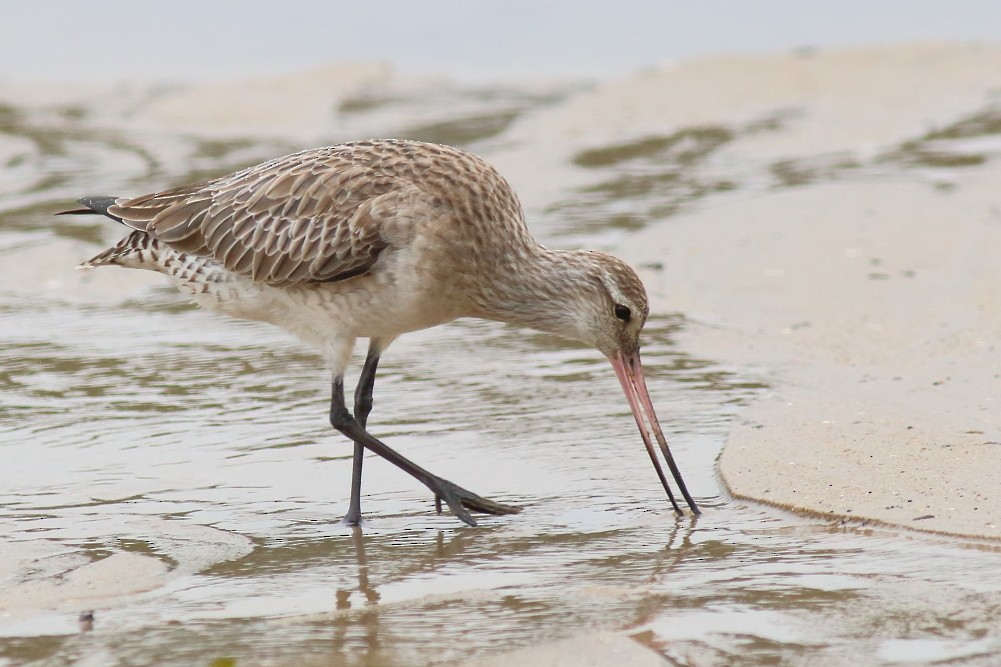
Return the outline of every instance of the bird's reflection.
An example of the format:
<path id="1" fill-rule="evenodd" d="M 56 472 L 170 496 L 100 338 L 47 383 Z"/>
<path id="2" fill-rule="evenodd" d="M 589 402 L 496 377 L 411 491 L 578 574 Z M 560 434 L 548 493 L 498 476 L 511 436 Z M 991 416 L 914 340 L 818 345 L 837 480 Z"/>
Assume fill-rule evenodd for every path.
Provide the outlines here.
<path id="1" fill-rule="evenodd" d="M 365 597 L 367 604 L 374 604 L 378 603 L 380 596 L 377 590 L 370 584 L 369 577 L 369 569 L 365 552 L 365 542 L 362 530 L 358 525 L 352 528 L 352 543 L 354 547 L 357 566 L 358 568 L 358 589 Z"/>
<path id="2" fill-rule="evenodd" d="M 392 577 L 393 581 L 418 572 L 433 570 L 439 566 L 442 560 L 452 561 L 468 550 L 478 540 L 479 534 L 460 533 L 453 534 L 451 539 L 446 539 L 445 531 L 437 530 L 434 539 L 434 548 L 423 551 L 423 555 L 416 551 L 410 551 L 413 559 L 404 572 L 397 572 Z M 370 567 L 366 553 L 366 539 L 361 526 L 351 526 L 351 537 L 357 571 L 357 586 L 350 588 L 338 588 L 336 592 L 336 610 L 347 610 L 353 608 L 352 598 L 356 597 L 355 593 L 361 593 L 365 606 L 378 604 L 381 598 L 377 589 L 370 581 Z M 377 539 L 371 536 L 369 540 Z"/>
<path id="3" fill-rule="evenodd" d="M 377 531 L 366 536 L 362 527 L 350 527 L 350 544 L 342 540 L 340 554 L 350 562 L 349 547 L 353 552 L 354 576 L 342 581 L 335 592 L 335 612 L 331 620 L 331 638 L 334 651 L 349 662 L 360 655 L 388 657 L 386 652 L 399 644 L 397 620 L 401 614 L 413 613 L 395 604 L 384 604 L 379 589 L 426 577 L 461 563 L 475 564 L 523 555 L 530 570 L 539 567 L 539 556 L 569 565 L 577 561 L 581 554 L 601 555 L 613 542 L 636 529 L 608 532 L 547 532 L 513 535 L 503 526 L 482 526 L 475 530 L 437 530 L 433 536 L 424 531 L 402 530 L 389 535 Z M 656 588 L 657 582 L 669 577 L 698 547 L 692 543 L 699 517 L 689 516 L 682 519 L 657 525 L 657 535 L 648 535 L 660 547 L 652 551 L 642 548 L 634 552 L 629 550 L 615 558 L 617 571 L 607 582 L 613 586 Z M 655 617 L 667 602 L 664 598 L 648 591 L 643 600 L 637 600 L 632 615 L 625 619 L 627 627 L 637 627 Z M 497 605 L 529 614 L 546 613 L 547 604 L 529 597 L 506 595 L 500 601 L 468 603 Z"/>
<path id="4" fill-rule="evenodd" d="M 356 589 L 365 599 L 367 605 L 373 605 L 379 602 L 380 596 L 376 588 L 371 585 L 369 577 L 369 567 L 365 550 L 365 540 L 361 526 L 351 526 L 351 538 L 357 569 L 357 589 L 339 588 L 336 592 L 336 610 L 346 610 L 352 608 L 351 599 Z"/>
<path id="5" fill-rule="evenodd" d="M 348 634 L 357 629 L 361 630 L 361 640 L 367 652 L 372 653 L 380 646 L 380 621 L 378 604 L 380 595 L 375 587 L 370 583 L 368 561 L 366 556 L 364 535 L 360 526 L 351 526 L 351 538 L 357 570 L 357 588 L 337 588 L 335 595 L 337 610 L 344 611 L 352 609 L 352 598 L 356 590 L 365 598 L 364 607 L 360 615 L 342 614 L 334 617 L 332 626 L 334 645 L 343 648 L 349 645 Z"/>

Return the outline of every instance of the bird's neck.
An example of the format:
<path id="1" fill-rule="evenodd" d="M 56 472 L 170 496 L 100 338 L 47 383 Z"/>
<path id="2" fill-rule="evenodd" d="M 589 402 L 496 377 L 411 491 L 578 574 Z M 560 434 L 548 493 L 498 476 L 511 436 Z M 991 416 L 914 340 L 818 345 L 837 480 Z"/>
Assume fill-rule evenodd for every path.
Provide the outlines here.
<path id="1" fill-rule="evenodd" d="M 505 258 L 495 269 L 491 280 L 479 293 L 475 304 L 477 317 L 506 322 L 519 326 L 570 337 L 579 317 L 579 302 L 592 288 L 597 289 L 588 251 L 572 251 L 550 250 L 540 246 L 533 246 L 517 256 Z"/>

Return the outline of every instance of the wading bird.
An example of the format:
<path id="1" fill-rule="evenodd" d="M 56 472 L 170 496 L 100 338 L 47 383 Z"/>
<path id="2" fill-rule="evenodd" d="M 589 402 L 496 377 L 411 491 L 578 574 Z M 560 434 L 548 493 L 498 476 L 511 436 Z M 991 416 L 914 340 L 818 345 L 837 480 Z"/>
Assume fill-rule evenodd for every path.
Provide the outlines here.
<path id="1" fill-rule="evenodd" d="M 413 141 L 374 140 L 313 149 L 278 158 L 229 175 L 134 198 L 89 196 L 78 200 L 83 207 L 62 214 L 103 214 L 131 229 L 116 245 L 80 265 L 84 268 L 113 265 L 158 271 L 202 306 L 238 318 L 268 322 L 288 331 L 319 351 L 333 370 L 330 424 L 355 443 L 351 492 L 345 523 L 356 525 L 361 521 L 360 496 L 364 448 L 370 450 L 413 476 L 433 492 L 439 513 L 442 499 L 460 520 L 474 527 L 471 511 L 497 515 L 519 512 L 520 508 L 488 500 L 426 470 L 393 450 L 366 430 L 379 358 L 397 336 L 467 316 L 512 323 L 579 341 L 597 349 L 610 360 L 630 406 L 650 458 L 675 510 L 680 513 L 652 443 L 655 438 L 690 509 L 698 512 L 670 452 L 650 400 L 640 361 L 639 337 L 648 315 L 647 296 L 637 275 L 624 261 L 597 251 L 550 251 L 536 242 L 526 226 L 522 208 L 512 188 L 496 170 L 479 157 L 455 148 Z M 343 378 L 357 338 L 369 339 L 368 352 L 355 393 L 353 414 L 345 405 Z"/>

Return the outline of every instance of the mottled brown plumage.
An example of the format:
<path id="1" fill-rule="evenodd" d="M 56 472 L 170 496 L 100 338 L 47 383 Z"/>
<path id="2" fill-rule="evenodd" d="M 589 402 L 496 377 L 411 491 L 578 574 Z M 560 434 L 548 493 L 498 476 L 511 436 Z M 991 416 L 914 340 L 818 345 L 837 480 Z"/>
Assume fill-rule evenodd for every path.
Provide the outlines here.
<path id="1" fill-rule="evenodd" d="M 334 371 L 335 385 L 331 422 L 356 442 L 356 483 L 360 485 L 361 445 L 398 464 L 433 489 L 465 522 L 474 524 L 466 509 L 503 513 L 516 510 L 469 493 L 403 459 L 363 429 L 367 410 L 356 402 L 356 420 L 343 409 L 342 378 L 357 337 L 369 338 L 372 377 L 380 354 L 400 334 L 467 316 L 501 320 L 557 334 L 595 346 L 613 362 L 664 487 L 670 492 L 642 419 L 646 417 L 691 508 L 697 511 L 673 463 L 648 398 L 639 361 L 639 335 L 649 313 L 645 291 L 636 273 L 618 258 L 594 251 L 550 251 L 537 243 L 528 230 L 516 195 L 500 174 L 482 159 L 458 149 L 411 141 L 377 140 L 313 149 L 280 158 L 229 175 L 134 198 L 84 198 L 83 207 L 66 213 L 103 213 L 134 230 L 113 247 L 83 264 L 84 268 L 110 264 L 160 271 L 203 306 L 238 317 L 269 322 L 292 332 L 322 352 Z M 357 485 L 353 485 L 349 521 L 358 522 Z M 366 374 L 357 393 L 362 398 Z"/>
<path id="2" fill-rule="evenodd" d="M 526 235 L 517 198 L 499 175 L 479 158 L 447 147 L 398 141 L 356 143 L 304 151 L 270 161 L 227 176 L 130 199 L 118 198 L 107 210 L 107 214 L 164 242 L 174 250 L 209 257 L 232 272 L 267 285 L 285 286 L 345 279 L 368 271 L 387 244 L 382 232 L 385 222 L 404 213 L 414 219 L 432 219 L 446 213 L 466 223 L 486 219 L 489 210 L 515 222 Z M 455 197 L 466 189 L 472 197 Z"/>

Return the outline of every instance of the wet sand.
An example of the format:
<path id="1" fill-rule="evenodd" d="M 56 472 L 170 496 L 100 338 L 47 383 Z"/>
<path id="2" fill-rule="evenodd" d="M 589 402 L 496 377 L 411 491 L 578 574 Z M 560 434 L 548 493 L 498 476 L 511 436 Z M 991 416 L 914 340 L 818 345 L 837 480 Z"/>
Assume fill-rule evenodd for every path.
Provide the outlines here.
<path id="1" fill-rule="evenodd" d="M 664 266 L 645 274 L 657 307 L 681 311 L 688 320 L 683 343 L 695 352 L 760 370 L 774 389 L 734 423 L 720 462 L 721 475 L 735 495 L 801 511 L 861 521 L 872 520 L 909 528 L 993 539 L 1001 538 L 1001 507 L 994 495 L 1001 486 L 1001 262 L 1001 201 L 997 198 L 1001 171 L 993 157 L 1001 146 L 989 129 L 1001 119 L 996 107 L 1001 55 L 997 50 L 929 47 L 746 62 L 760 80 L 786 82 L 768 104 L 795 109 L 798 99 L 814 99 L 783 141 L 769 142 L 767 150 L 776 167 L 800 172 L 797 187 L 739 195 L 635 234 L 623 248 L 636 262 Z M 719 159 L 760 159 L 762 147 L 750 142 Z M 864 178 L 897 160 L 914 163 L 911 172 Z M 685 76 L 664 74 L 663 87 L 686 99 Z M 731 67 L 714 77 L 720 89 L 736 89 Z M 732 119 L 752 109 L 728 107 Z"/>
<path id="2" fill-rule="evenodd" d="M 759 368 L 775 390 L 745 411 L 732 428 L 719 466 L 734 495 L 833 517 L 877 521 L 916 529 L 996 539 L 1001 537 L 1001 509 L 993 495 L 1001 485 L 1001 435 L 998 430 L 1001 313 L 995 293 L 1000 282 L 1001 222 L 995 202 L 1000 170 L 992 169 L 952 190 L 911 184 L 825 184 L 720 207 L 679 220 L 669 241 L 643 232 L 633 242 L 637 257 L 662 261 L 666 269 L 650 276 L 661 305 L 681 306 L 689 319 L 684 341 L 700 353 Z"/>
<path id="3" fill-rule="evenodd" d="M 757 370 L 773 388 L 733 422 L 720 462 L 720 473 L 734 496 L 832 518 L 987 539 L 1001 539 L 1001 420 L 1001 200 L 998 196 L 1001 165 L 975 157 L 1001 150 L 1001 142 L 979 138 L 987 124 L 1001 121 L 994 111 L 1001 79 L 1001 49 L 922 47 L 764 58 L 714 59 L 671 68 L 595 91 L 578 121 L 590 128 L 616 128 L 608 119 L 628 115 L 635 128 L 632 142 L 618 133 L 613 141 L 632 148 L 676 125 L 733 126 L 778 110 L 794 119 L 781 140 L 739 142 L 716 159 L 753 162 L 771 161 L 776 167 L 802 170 L 795 188 L 747 193 L 659 223 L 629 237 L 617 251 L 642 267 L 654 310 L 683 312 L 687 322 L 680 341 L 691 352 Z M 851 173 L 878 169 L 880 160 L 934 139 L 935 132 L 964 143 L 926 146 L 919 178 L 863 181 Z M 571 127 L 543 134 L 552 144 L 580 137 L 606 144 L 614 138 Z M 566 647 L 583 658 L 588 649 Z"/>
<path id="4" fill-rule="evenodd" d="M 697 203 L 625 240 L 618 251 L 638 264 L 663 268 L 643 274 L 658 310 L 680 312 L 690 321 L 682 338 L 692 352 L 761 371 L 775 389 L 734 425 L 721 461 L 721 474 L 734 495 L 801 511 L 856 520 L 875 520 L 908 528 L 995 539 L 1001 538 L 1001 506 L 991 498 L 1001 483 L 1001 378 L 1001 307 L 997 298 L 1001 205 L 997 199 L 1001 73 L 1001 50 L 992 47 L 927 44 L 755 57 L 723 56 L 679 64 L 598 87 L 569 101 L 564 114 L 535 117 L 512 133 L 537 138 L 513 153 L 512 165 L 537 150 L 526 190 L 550 198 L 552 189 L 580 186 L 585 170 L 559 171 L 557 163 L 585 155 L 591 146 L 607 146 L 603 165 L 625 167 L 666 154 L 656 143 L 679 139 L 698 149 L 698 133 L 718 132 L 720 147 L 696 165 L 703 182 L 692 183 L 692 191 L 723 189 L 757 171 L 757 182 L 705 204 Z M 543 178 L 546 173 L 561 173 L 568 181 Z M 686 127 L 690 136 L 671 135 Z"/>

